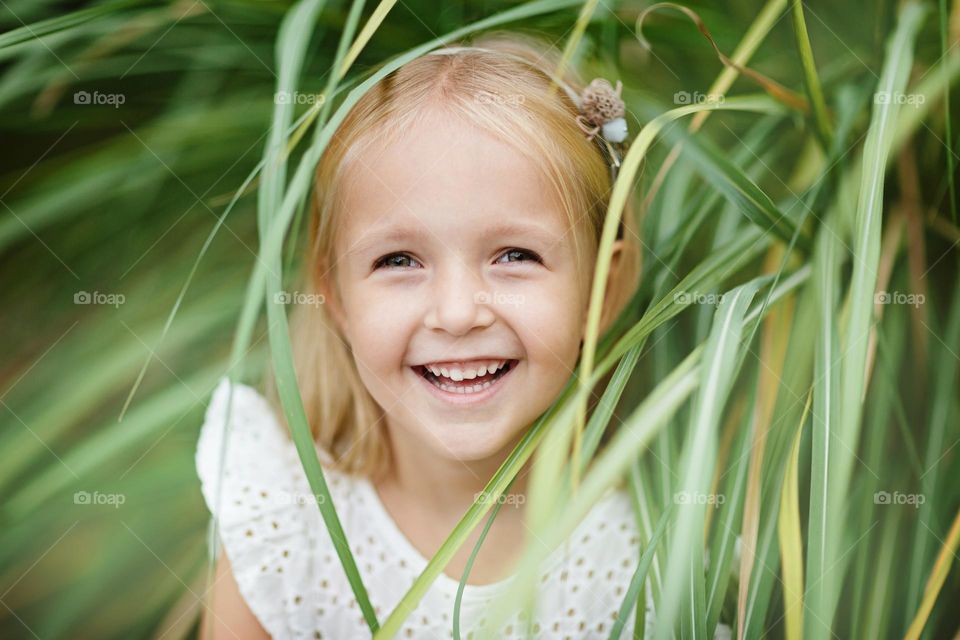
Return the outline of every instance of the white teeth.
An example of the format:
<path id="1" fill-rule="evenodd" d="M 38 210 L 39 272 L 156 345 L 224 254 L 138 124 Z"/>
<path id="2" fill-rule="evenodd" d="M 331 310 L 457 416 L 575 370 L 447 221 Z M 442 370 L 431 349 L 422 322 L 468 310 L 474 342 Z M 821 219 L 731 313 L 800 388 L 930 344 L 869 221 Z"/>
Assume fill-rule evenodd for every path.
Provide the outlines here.
<path id="1" fill-rule="evenodd" d="M 503 368 L 509 360 L 481 362 L 478 368 L 465 368 L 443 367 L 430 364 L 424 365 L 426 369 L 433 373 L 435 376 L 447 378 L 456 382 L 460 382 L 464 380 L 471 380 L 488 374 L 492 374 Z M 469 387 L 457 386 L 458 389 L 469 389 Z"/>
<path id="2" fill-rule="evenodd" d="M 499 360 L 495 361 L 481 362 L 478 367 L 470 369 L 465 368 L 443 367 L 431 364 L 424 365 L 424 368 L 434 374 L 438 378 L 430 381 L 440 389 L 453 393 L 464 394 L 476 393 L 490 386 L 496 381 L 487 381 L 471 385 L 457 385 L 445 384 L 443 378 L 455 382 L 461 382 L 494 373 L 505 367 L 509 360 Z"/>
<path id="3" fill-rule="evenodd" d="M 489 381 L 483 383 L 470 386 L 466 386 L 448 385 L 438 381 L 433 381 L 432 383 L 439 388 L 445 391 L 453 393 L 461 394 L 476 393 L 491 386 L 494 383 Z"/>

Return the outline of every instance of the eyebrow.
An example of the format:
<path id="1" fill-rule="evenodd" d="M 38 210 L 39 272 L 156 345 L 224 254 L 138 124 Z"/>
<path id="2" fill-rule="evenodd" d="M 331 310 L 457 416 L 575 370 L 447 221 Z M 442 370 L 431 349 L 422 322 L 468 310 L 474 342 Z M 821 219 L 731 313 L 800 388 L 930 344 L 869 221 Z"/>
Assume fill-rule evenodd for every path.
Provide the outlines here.
<path id="1" fill-rule="evenodd" d="M 407 227 L 387 227 L 376 228 L 372 231 L 367 233 L 350 247 L 346 253 L 351 254 L 361 253 L 372 247 L 384 242 L 414 240 L 422 239 L 430 235 L 424 230 L 419 228 Z"/>
<path id="2" fill-rule="evenodd" d="M 484 239 L 502 236 L 531 236 L 546 244 L 551 245 L 562 240 L 564 234 L 559 235 L 554 231 L 542 225 L 535 223 L 529 223 L 510 221 L 491 226 L 483 233 Z"/>
<path id="3" fill-rule="evenodd" d="M 503 236 L 530 236 L 549 246 L 561 242 L 565 234 L 559 235 L 545 226 L 535 223 L 528 223 L 512 221 L 508 221 L 486 228 L 480 236 L 484 241 Z M 361 253 L 372 247 L 384 242 L 422 240 L 433 235 L 425 229 L 417 227 L 397 227 L 383 226 L 367 233 L 349 248 L 347 254 Z"/>

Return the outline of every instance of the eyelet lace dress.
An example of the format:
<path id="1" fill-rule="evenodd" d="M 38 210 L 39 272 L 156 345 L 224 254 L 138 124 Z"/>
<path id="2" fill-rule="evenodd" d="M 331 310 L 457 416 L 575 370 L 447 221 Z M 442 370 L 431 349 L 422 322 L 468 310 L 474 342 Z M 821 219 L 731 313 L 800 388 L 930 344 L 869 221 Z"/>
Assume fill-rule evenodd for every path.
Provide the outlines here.
<path id="1" fill-rule="evenodd" d="M 219 534 L 240 591 L 254 615 L 274 639 L 339 639 L 370 638 L 370 633 L 341 566 L 306 479 L 295 448 L 267 402 L 253 387 L 233 384 L 231 424 L 220 485 L 220 459 L 230 386 L 225 377 L 213 393 L 198 440 L 196 467 L 207 508 L 219 519 Z M 623 491 L 610 491 L 595 504 L 564 545 L 556 548 L 543 564 L 532 628 L 534 638 L 608 638 L 641 552 L 629 496 Z M 394 523 L 369 479 L 324 469 L 332 497 L 378 620 L 383 621 L 428 563 Z M 437 639 L 452 638 L 452 617 L 458 581 L 441 573 L 395 637 Z M 484 623 L 492 599 L 512 581 L 512 577 L 488 585 L 466 585 L 461 604 L 460 637 L 467 638 Z M 498 634 L 503 638 L 524 638 L 527 623 L 515 615 Z M 635 611 L 631 611 L 620 638 L 632 638 Z M 652 601 L 647 597 L 647 635 L 652 625 Z M 330 457 L 317 448 L 322 463 Z"/>

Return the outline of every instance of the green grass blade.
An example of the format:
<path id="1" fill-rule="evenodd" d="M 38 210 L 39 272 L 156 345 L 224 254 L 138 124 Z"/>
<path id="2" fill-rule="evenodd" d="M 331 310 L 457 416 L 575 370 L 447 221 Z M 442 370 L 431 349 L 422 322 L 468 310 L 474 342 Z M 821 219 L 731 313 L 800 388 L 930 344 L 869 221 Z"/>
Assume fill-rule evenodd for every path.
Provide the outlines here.
<path id="1" fill-rule="evenodd" d="M 887 160 L 894 138 L 894 128 L 900 105 L 896 96 L 903 93 L 913 58 L 913 44 L 925 13 L 923 5 L 909 2 L 901 9 L 896 30 L 890 40 L 876 95 L 880 96 L 873 109 L 863 153 L 863 166 L 855 218 L 852 225 L 854 235 L 852 244 L 854 257 L 849 296 L 849 316 L 843 332 L 843 353 L 840 384 L 837 453 L 830 467 L 829 474 L 836 482 L 827 517 L 839 522 L 842 518 L 841 505 L 845 499 L 858 438 L 864 392 L 867 345 L 874 304 L 874 292 L 877 276 L 883 189 Z M 835 599 L 839 594 L 841 577 L 833 572 L 824 587 L 828 591 L 822 607 L 813 602 L 813 613 L 826 624 L 833 618 Z M 831 557 L 826 566 L 834 564 Z"/>
<path id="2" fill-rule="evenodd" d="M 839 400 L 839 385 L 835 362 L 839 356 L 837 321 L 837 307 L 839 284 L 839 259 L 840 243 L 836 233 L 821 233 L 815 258 L 815 282 L 817 298 L 818 334 L 816 338 L 814 400 L 810 481 L 809 519 L 805 603 L 805 627 L 822 631 L 822 619 L 832 565 L 830 559 L 836 531 L 832 530 L 829 511 L 836 480 L 830 474 L 837 447 L 837 407 Z M 832 216 L 824 224 L 834 226 Z"/>
<path id="3" fill-rule="evenodd" d="M 671 638 L 682 611 L 693 622 L 690 626 L 694 637 L 705 637 L 707 612 L 685 593 L 692 571 L 694 581 L 702 586 L 704 579 L 702 567 L 704 518 L 708 502 L 717 442 L 716 432 L 720 416 L 736 375 L 738 350 L 748 307 L 761 284 L 758 279 L 725 293 L 716 313 L 704 353 L 698 392 L 694 402 L 687 438 L 681 460 L 680 491 L 674 497 L 680 505 L 667 559 L 667 576 L 656 628 L 656 638 Z"/>
<path id="4" fill-rule="evenodd" d="M 803 10 L 802 0 L 791 0 L 794 31 L 799 55 L 803 70 L 806 90 L 812 106 L 812 111 L 816 129 L 824 149 L 830 149 L 832 145 L 832 129 L 810 42 Z"/>
<path id="5" fill-rule="evenodd" d="M 280 295 L 282 288 L 282 234 L 276 251 L 269 252 L 269 269 L 265 290 L 269 336 L 277 390 L 305 475 L 315 496 L 323 520 L 354 595 L 368 627 L 375 633 L 380 626 L 342 527 L 319 460 L 309 423 L 299 393 L 285 308 Z M 271 219 L 283 201 L 286 178 L 286 154 L 285 135 L 293 120 L 293 100 L 277 100 L 269 139 L 264 152 L 264 169 L 258 194 L 258 221 L 264 244 L 269 241 L 269 231 L 278 224 Z M 278 93 L 295 94 L 299 77 L 314 24 L 323 6 L 323 0 L 303 0 L 288 13 L 281 27 L 276 53 L 280 68 L 276 88 Z"/>
<path id="6" fill-rule="evenodd" d="M 648 123 L 640 132 L 624 158 L 611 194 L 603 229 L 601 235 L 588 310 L 587 329 L 585 335 L 580 367 L 580 379 L 585 380 L 591 377 L 599 334 L 599 324 L 603 306 L 603 298 L 612 258 L 613 245 L 626 202 L 641 163 L 655 138 L 667 124 L 685 116 L 709 110 L 739 110 L 769 113 L 780 109 L 773 101 L 763 98 L 730 99 L 722 104 L 709 103 L 682 107 L 668 111 Z M 577 433 L 581 433 L 585 424 L 586 394 L 581 394 L 582 398 L 577 421 Z"/>
<path id="7" fill-rule="evenodd" d="M 645 608 L 646 604 L 639 597 L 642 592 L 642 587 L 651 566 L 657 547 L 665 532 L 672 511 L 669 507 L 663 513 L 653 534 L 648 541 L 647 546 L 640 558 L 636 570 L 632 576 L 622 604 L 608 638 L 610 640 L 619 640 L 632 607 Z M 644 631 L 635 628 L 634 637 L 642 637 Z"/>
<path id="8" fill-rule="evenodd" d="M 785 624 L 786 640 L 802 640 L 803 636 L 803 550 L 799 501 L 798 473 L 801 437 L 812 399 L 812 392 L 808 397 L 787 465 L 784 471 L 784 479 L 779 513 L 778 528 L 783 569 Z"/>
<path id="9" fill-rule="evenodd" d="M 944 79 L 945 84 L 943 93 L 944 109 L 944 124 L 947 165 L 948 199 L 953 224 L 957 224 L 957 199 L 955 183 L 955 162 L 953 146 L 952 123 L 952 117 L 950 103 L 949 80 Z M 946 0 L 939 0 L 938 6 L 941 48 L 941 57 L 952 55 L 948 39 L 949 17 Z"/>
<path id="10" fill-rule="evenodd" d="M 960 293 L 955 291 L 943 334 L 941 346 L 946 345 L 933 360 L 937 374 L 933 383 L 934 387 L 928 421 L 927 439 L 923 463 L 923 472 L 920 476 L 920 491 L 925 497 L 924 503 L 919 507 L 918 514 L 919 521 L 932 523 L 935 532 L 937 528 L 934 515 L 934 506 L 941 500 L 943 483 L 949 472 L 945 467 L 944 453 L 950 445 L 950 429 L 951 413 L 956 418 L 956 410 L 951 404 L 956 398 L 959 363 L 954 354 L 960 346 Z M 919 531 L 911 550 L 911 559 L 909 576 L 910 588 L 906 606 L 909 612 L 915 611 L 919 603 L 921 585 L 929 565 L 930 546 L 936 543 L 931 537 L 931 530 Z M 937 531 L 934 535 L 942 535 L 945 531 Z M 956 422 L 952 431 L 956 433 Z"/>
<path id="11" fill-rule="evenodd" d="M 711 638 L 715 635 L 731 576 L 731 563 L 733 559 L 737 537 L 742 519 L 742 509 L 745 493 L 749 455 L 747 447 L 751 443 L 749 413 L 742 423 L 738 446 L 733 447 L 736 457 L 724 473 L 730 477 L 724 489 L 727 499 L 718 508 L 718 515 L 714 518 L 713 531 L 713 542 L 710 547 L 710 565 L 705 586 L 705 593 L 707 612 L 707 633 Z M 754 384 L 746 406 L 754 406 L 757 385 Z"/>
<path id="12" fill-rule="evenodd" d="M 905 640 L 918 640 L 933 608 L 935 602 L 945 581 L 956 556 L 957 549 L 960 544 L 960 511 L 958 511 L 943 543 L 924 591 L 924 598 L 921 606 L 910 626 L 905 636 Z"/>
<path id="13" fill-rule="evenodd" d="M 452 618 L 452 632 L 454 640 L 460 640 L 460 613 L 463 594 L 471 571 L 477 555 L 493 523 L 503 504 L 503 501 L 497 500 L 491 511 L 474 547 L 469 556 L 460 580 L 454 602 Z M 513 480 L 511 482 L 503 492 L 506 493 L 512 484 Z"/>
<path id="14" fill-rule="evenodd" d="M 485 637 L 500 627 L 517 602 L 524 602 L 535 587 L 537 568 L 549 552 L 564 540 L 615 479 L 622 475 L 641 450 L 646 446 L 696 387 L 698 380 L 698 361 L 703 349 L 698 348 L 685 359 L 670 375 L 666 377 L 625 422 L 585 477 L 577 491 L 546 530 L 536 532 L 538 543 L 528 547 L 517 566 L 516 579 L 493 601 L 487 620 Z M 572 423 L 573 411 L 567 411 L 565 418 Z M 570 409 L 575 408 L 575 403 L 570 403 Z"/>
<path id="15" fill-rule="evenodd" d="M 0 50 L 37 39 L 79 26 L 97 18 L 113 14 L 122 9 L 140 4 L 135 0 L 120 0 L 78 10 L 71 13 L 22 26 L 0 35 Z"/>
<path id="16" fill-rule="evenodd" d="M 682 140 L 682 156 L 690 159 L 708 182 L 712 185 L 742 212 L 746 218 L 763 230 L 775 233 L 784 242 L 791 242 L 798 231 L 797 222 L 778 208 L 764 191 L 742 170 L 731 162 L 725 153 L 702 135 L 688 135 L 677 129 L 672 136 Z M 797 242 L 802 249 L 808 252 L 810 243 L 809 232 L 801 230 Z"/>

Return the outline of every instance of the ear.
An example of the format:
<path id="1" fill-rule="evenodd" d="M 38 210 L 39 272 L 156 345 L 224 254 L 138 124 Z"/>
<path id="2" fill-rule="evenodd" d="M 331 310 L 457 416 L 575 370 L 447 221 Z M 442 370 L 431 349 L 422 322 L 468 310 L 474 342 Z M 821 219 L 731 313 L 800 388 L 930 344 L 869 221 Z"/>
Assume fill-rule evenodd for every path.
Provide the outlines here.
<path id="1" fill-rule="evenodd" d="M 605 284 L 603 308 L 601 314 L 599 330 L 601 336 L 615 318 L 614 313 L 617 310 L 613 307 L 617 301 L 611 299 L 611 295 L 615 285 L 619 282 L 623 262 L 624 242 L 622 239 L 616 239 L 612 246 L 612 252 L 609 270 Z M 581 335 L 585 337 L 588 321 L 585 317 L 583 325 Z"/>

